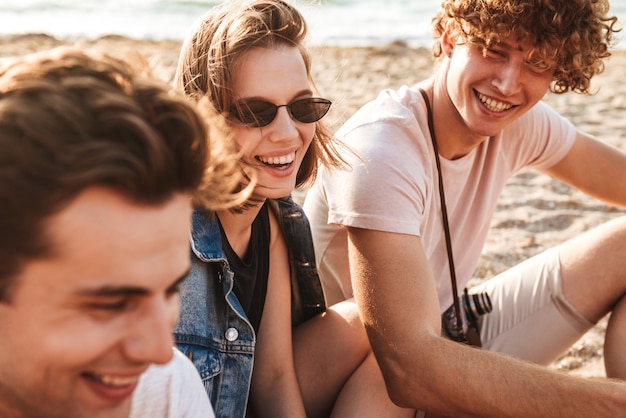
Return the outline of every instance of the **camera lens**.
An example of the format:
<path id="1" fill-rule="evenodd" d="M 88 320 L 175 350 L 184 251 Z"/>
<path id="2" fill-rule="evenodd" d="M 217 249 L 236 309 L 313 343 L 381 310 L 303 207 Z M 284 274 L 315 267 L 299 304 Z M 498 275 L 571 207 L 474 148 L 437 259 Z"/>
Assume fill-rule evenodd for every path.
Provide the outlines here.
<path id="1" fill-rule="evenodd" d="M 492 304 L 490 298 L 488 294 L 483 292 L 484 293 L 470 294 L 465 293 L 465 302 L 466 314 L 474 319 L 474 320 L 485 314 L 486 314 L 492 311 Z"/>

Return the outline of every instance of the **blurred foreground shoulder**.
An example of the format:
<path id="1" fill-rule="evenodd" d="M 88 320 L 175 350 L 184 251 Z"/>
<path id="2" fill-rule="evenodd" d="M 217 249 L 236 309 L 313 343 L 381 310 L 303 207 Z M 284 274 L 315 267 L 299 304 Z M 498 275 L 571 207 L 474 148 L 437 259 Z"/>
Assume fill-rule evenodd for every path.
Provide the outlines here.
<path id="1" fill-rule="evenodd" d="M 143 374 L 133 398 L 130 416 L 132 418 L 213 418 L 215 415 L 201 379 L 192 362 L 174 347 L 172 360 L 163 366 L 153 365 Z"/>

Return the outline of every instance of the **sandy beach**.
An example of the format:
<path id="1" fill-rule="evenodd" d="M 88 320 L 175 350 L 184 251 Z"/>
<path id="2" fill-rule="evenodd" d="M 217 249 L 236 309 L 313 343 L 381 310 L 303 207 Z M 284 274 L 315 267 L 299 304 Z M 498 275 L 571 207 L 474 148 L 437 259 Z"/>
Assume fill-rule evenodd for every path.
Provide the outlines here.
<path id="1" fill-rule="evenodd" d="M 526 258 L 617 216 L 623 215 L 624 211 L 609 207 L 535 171 L 524 171 L 511 179 L 500 199 L 491 230 L 476 276 L 484 280 Z M 429 49 L 416 49 L 400 44 L 391 44 L 385 47 L 356 48 L 324 47 L 313 47 L 313 73 L 320 93 L 334 102 L 327 119 L 333 129 L 337 127 L 360 106 L 373 98 L 384 88 L 396 88 L 403 84 L 412 84 L 431 75 L 433 63 Z M 621 149 L 626 150 L 626 83 L 623 79 L 623 69 L 626 65 L 626 50 L 617 50 L 607 62 L 605 72 L 593 80 L 592 89 L 598 92 L 591 96 L 573 94 L 557 95 L 548 94 L 545 100 L 582 129 Z M 174 74 L 180 43 L 176 41 L 143 41 L 114 36 L 70 42 L 43 35 L 26 35 L 0 36 L 0 66 L 6 57 L 50 48 L 71 43 L 104 49 L 115 54 L 138 51 L 147 58 L 153 66 L 155 75 L 169 82 Z M 550 367 L 569 373 L 586 376 L 604 376 L 602 344 L 606 322 L 605 318 Z"/>

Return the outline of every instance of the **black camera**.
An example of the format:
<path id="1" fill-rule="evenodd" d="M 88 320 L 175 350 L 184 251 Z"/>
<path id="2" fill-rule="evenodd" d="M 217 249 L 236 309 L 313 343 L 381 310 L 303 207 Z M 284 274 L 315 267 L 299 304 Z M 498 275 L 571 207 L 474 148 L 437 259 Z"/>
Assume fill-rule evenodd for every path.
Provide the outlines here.
<path id="1" fill-rule="evenodd" d="M 492 311 L 492 305 L 491 300 L 488 294 L 484 292 L 473 294 L 469 294 L 466 288 L 463 295 L 459 299 L 461 315 L 462 329 L 458 328 L 454 304 L 442 314 L 442 330 L 453 340 L 467 343 L 468 330 L 473 329 L 479 335 L 477 320 L 482 316 Z"/>

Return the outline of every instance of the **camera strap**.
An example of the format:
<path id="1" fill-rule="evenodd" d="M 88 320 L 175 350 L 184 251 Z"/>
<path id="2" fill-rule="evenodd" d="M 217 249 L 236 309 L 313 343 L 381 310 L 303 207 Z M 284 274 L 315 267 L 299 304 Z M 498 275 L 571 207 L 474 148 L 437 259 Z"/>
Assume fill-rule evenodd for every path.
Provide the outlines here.
<path id="1" fill-rule="evenodd" d="M 456 320 L 456 329 L 459 336 L 463 336 L 464 340 L 459 341 L 478 347 L 482 346 L 478 332 L 475 328 L 469 327 L 466 332 L 463 328 L 463 323 L 459 296 L 458 295 L 457 283 L 451 242 L 444 188 L 440 159 L 434 127 L 434 122 L 433 113 L 429 99 L 425 91 L 421 88 L 418 88 L 424 99 L 428 115 L 428 125 L 433 147 L 438 175 L 438 182 L 443 224 L 444 229 L 452 289 L 453 297 L 453 303 Z"/>

